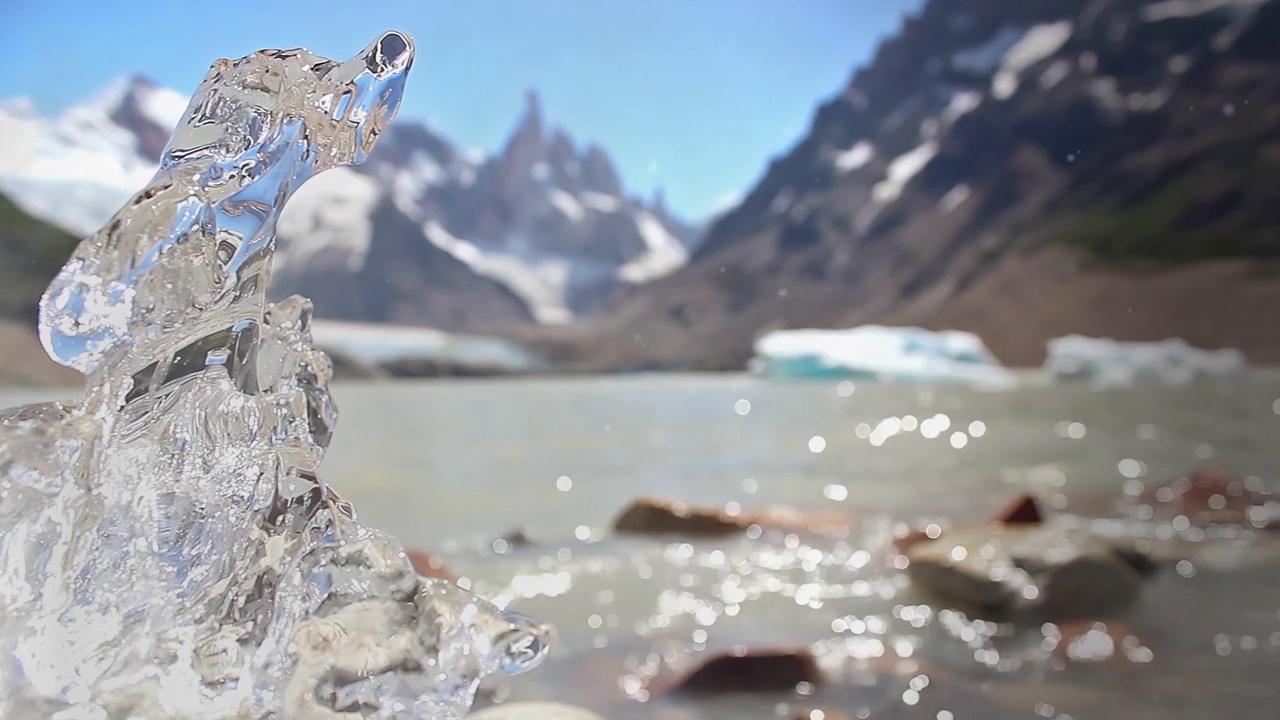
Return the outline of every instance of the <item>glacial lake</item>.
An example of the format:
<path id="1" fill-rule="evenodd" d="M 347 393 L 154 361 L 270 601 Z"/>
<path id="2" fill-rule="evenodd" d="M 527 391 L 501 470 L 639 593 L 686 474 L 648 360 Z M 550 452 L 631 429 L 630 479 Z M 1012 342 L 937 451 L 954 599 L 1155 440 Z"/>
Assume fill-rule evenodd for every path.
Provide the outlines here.
<path id="1" fill-rule="evenodd" d="M 803 709 L 820 707 L 869 718 L 1271 719 L 1280 711 L 1280 533 L 1209 533 L 1185 543 L 1188 562 L 1159 571 L 1136 606 L 1117 619 L 1136 640 L 1109 662 L 1063 664 L 1045 643 L 1056 629 L 1019 627 L 963 616 L 918 595 L 892 563 L 888 540 L 901 523 L 979 521 L 1020 492 L 1033 491 L 1052 512 L 1087 517 L 1122 517 L 1123 498 L 1210 466 L 1274 491 L 1280 471 L 1280 373 L 1261 371 L 1233 383 L 1103 389 L 1032 382 L 1004 391 L 941 386 L 771 381 L 743 375 L 671 375 L 336 384 L 334 393 L 342 418 L 321 474 L 358 508 L 362 520 L 441 557 L 472 589 L 557 626 L 557 646 L 541 669 L 486 690 L 500 698 L 553 700 L 590 707 L 611 720 L 791 717 Z M 787 693 L 706 698 L 644 697 L 653 666 L 736 647 L 813 645 L 833 664 L 834 683 Z M 850 517 L 842 536 L 817 538 L 776 533 L 714 540 L 618 537 L 608 531 L 617 513 L 641 496 L 749 508 L 784 505 Z M 59 396 L 46 391 L 2 390 L 0 406 Z"/>

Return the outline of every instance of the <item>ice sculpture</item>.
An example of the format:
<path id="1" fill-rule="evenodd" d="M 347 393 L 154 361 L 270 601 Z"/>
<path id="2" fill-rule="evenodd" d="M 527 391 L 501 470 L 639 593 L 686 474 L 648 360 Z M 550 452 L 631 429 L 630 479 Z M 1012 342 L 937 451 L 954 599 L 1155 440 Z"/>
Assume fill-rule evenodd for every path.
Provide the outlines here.
<path id="1" fill-rule="evenodd" d="M 302 49 L 265 51 L 213 64 L 174 133 L 155 179 L 77 250 L 46 292 L 40 307 L 40 337 L 52 358 L 87 375 L 86 395 L 76 404 L 34 404 L 0 413 L 0 709 L 2 718 L 282 718 L 458 718 L 466 713 L 483 675 L 528 669 L 545 655 L 546 627 L 494 607 L 454 586 L 417 577 L 396 541 L 357 523 L 352 508 L 315 475 L 337 418 L 329 393 L 330 363 L 309 341 L 310 302 L 299 297 L 266 305 L 276 219 L 291 193 L 317 171 L 362 161 L 397 110 L 414 51 L 409 37 L 389 31 L 351 60 L 336 63 Z"/>

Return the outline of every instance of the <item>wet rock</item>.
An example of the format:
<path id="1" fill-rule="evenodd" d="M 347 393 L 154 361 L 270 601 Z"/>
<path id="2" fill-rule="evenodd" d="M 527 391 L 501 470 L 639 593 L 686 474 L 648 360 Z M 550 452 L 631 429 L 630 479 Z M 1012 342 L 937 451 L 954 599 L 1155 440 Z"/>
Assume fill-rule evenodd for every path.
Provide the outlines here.
<path id="1" fill-rule="evenodd" d="M 1029 494 L 1023 494 L 1008 504 L 995 515 L 992 521 L 1009 525 L 1034 524 L 1042 523 L 1044 517 L 1035 498 Z"/>
<path id="2" fill-rule="evenodd" d="M 599 715 L 583 708 L 552 702 L 519 702 L 492 706 L 475 712 L 467 716 L 469 720 L 605 720 Z"/>
<path id="3" fill-rule="evenodd" d="M 1113 621 L 1077 620 L 1057 626 L 1048 626 L 1045 637 L 1056 642 L 1053 651 L 1054 656 L 1064 661 L 1092 663 L 1107 662 L 1117 662 L 1141 664 L 1152 662 L 1154 657 L 1152 652 L 1131 629 L 1121 623 Z"/>
<path id="4" fill-rule="evenodd" d="M 614 529 L 619 532 L 646 534 L 658 534 L 677 533 L 691 535 L 725 535 L 743 531 L 752 523 L 740 515 L 732 515 L 720 509 L 695 507 L 682 503 L 652 498 L 642 498 L 632 503 L 614 522 Z"/>
<path id="5" fill-rule="evenodd" d="M 444 566 L 440 559 L 419 549 L 407 549 L 406 554 L 415 572 L 424 577 L 444 580 L 453 583 L 457 583 L 457 576 Z"/>
<path id="6" fill-rule="evenodd" d="M 1037 525 L 1044 522 L 1044 516 L 1034 496 L 1026 493 L 1014 499 L 994 514 L 990 522 L 1008 525 Z M 924 528 L 906 528 L 895 533 L 892 542 L 893 546 L 898 552 L 903 553 L 916 544 L 940 538 L 945 531 L 942 527 L 936 524 L 931 524 Z"/>
<path id="7" fill-rule="evenodd" d="M 1141 592 L 1141 576 L 1110 541 L 1078 528 L 994 523 L 987 525 L 953 529 L 934 540 L 919 542 L 907 549 L 908 571 L 914 584 L 941 597 L 972 608 L 1003 613 L 1029 613 L 1050 617 L 1102 616 L 1130 605 Z"/>
<path id="8" fill-rule="evenodd" d="M 521 548 L 530 546 L 534 544 L 534 540 L 521 528 L 516 528 L 497 538 L 492 542 L 492 546 L 496 552 L 504 552 L 511 549 Z"/>
<path id="9" fill-rule="evenodd" d="M 766 529 L 824 533 L 847 528 L 850 524 L 850 516 L 838 513 L 818 513 L 787 507 L 775 507 L 751 511 L 732 511 L 722 508 L 693 506 L 683 503 L 653 498 L 642 498 L 635 501 L 618 516 L 614 523 L 614 531 L 641 534 L 680 534 L 698 536 L 721 536 L 742 532 L 754 525 Z"/>
<path id="10" fill-rule="evenodd" d="M 801 682 L 817 686 L 823 683 L 824 677 L 815 657 L 809 649 L 738 649 L 734 651 L 714 655 L 679 675 L 658 676 L 649 686 L 652 694 L 680 693 L 706 694 L 753 692 L 791 692 Z"/>
<path id="11" fill-rule="evenodd" d="M 1249 488 L 1244 482 L 1213 469 L 1200 469 L 1162 486 L 1147 489 L 1141 494 L 1140 502 L 1150 510 L 1148 519 L 1171 521 L 1180 516 L 1185 517 L 1190 524 L 1199 527 L 1218 525 L 1237 525 L 1260 528 L 1280 526 L 1277 521 L 1280 498 L 1273 497 Z"/>

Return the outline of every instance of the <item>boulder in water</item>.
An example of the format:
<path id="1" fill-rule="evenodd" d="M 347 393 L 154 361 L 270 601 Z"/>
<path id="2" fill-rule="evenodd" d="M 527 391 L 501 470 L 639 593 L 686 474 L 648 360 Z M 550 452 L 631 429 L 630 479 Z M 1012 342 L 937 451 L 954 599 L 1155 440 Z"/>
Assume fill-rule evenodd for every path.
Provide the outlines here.
<path id="1" fill-rule="evenodd" d="M 689 694 L 709 694 L 755 692 L 791 692 L 802 682 L 815 686 L 824 683 L 824 675 L 810 649 L 780 648 L 737 649 L 713 655 L 679 675 L 659 676 L 650 686 L 652 694 L 684 693 Z"/>
<path id="2" fill-rule="evenodd" d="M 1103 616 L 1130 605 L 1140 595 L 1142 576 L 1126 557 L 1136 551 L 1129 549 L 1119 550 L 1115 544 L 1081 529 L 1043 525 L 1010 525 L 994 523 L 987 525 L 953 529 L 934 539 L 915 543 L 906 549 L 912 581 L 918 586 L 954 602 L 977 609 L 1005 613 L 1027 613 L 1050 617 L 1076 617 Z"/>

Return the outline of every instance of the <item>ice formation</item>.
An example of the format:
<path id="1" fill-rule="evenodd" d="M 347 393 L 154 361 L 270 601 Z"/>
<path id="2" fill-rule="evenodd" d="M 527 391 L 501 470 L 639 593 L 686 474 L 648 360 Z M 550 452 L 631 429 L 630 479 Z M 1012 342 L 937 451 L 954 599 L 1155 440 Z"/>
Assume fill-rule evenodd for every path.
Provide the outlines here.
<path id="1" fill-rule="evenodd" d="M 1193 347 L 1180 338 L 1153 342 L 1121 342 L 1110 339 L 1071 335 L 1049 340 L 1044 368 L 1052 376 L 1062 379 L 1082 379 L 1101 384 L 1128 384 L 1136 381 L 1149 380 L 1176 383 L 1211 378 L 1223 378 L 1240 374 L 1247 367 L 1244 355 L 1237 349 L 1206 350 Z"/>
<path id="2" fill-rule="evenodd" d="M 935 332 L 913 327 L 900 328 L 866 325 L 846 330 L 800 329 L 769 332 L 756 342 L 752 367 L 763 374 L 784 377 L 844 377 L 883 380 L 938 382 L 1007 383 L 1011 377 L 975 334 L 957 331 Z"/>
<path id="3" fill-rule="evenodd" d="M 264 51 L 214 64 L 181 119 L 154 179 L 98 232 L 84 241 L 47 290 L 40 307 L 40 336 L 52 358 L 87 375 L 85 396 L 73 404 L 43 403 L 0 412 L 0 689 L 0 718 L 112 718 L 458 718 L 466 713 L 482 676 L 531 668 L 545 653 L 546 627 L 473 597 L 455 586 L 417 577 L 396 541 L 357 523 L 353 509 L 315 474 L 336 423 L 328 359 L 310 345 L 310 302 L 297 296 L 270 307 L 265 301 L 278 215 L 292 192 L 318 171 L 362 161 L 398 108 L 413 52 L 408 37 L 389 31 L 351 60 L 337 63 L 301 49 Z"/>

